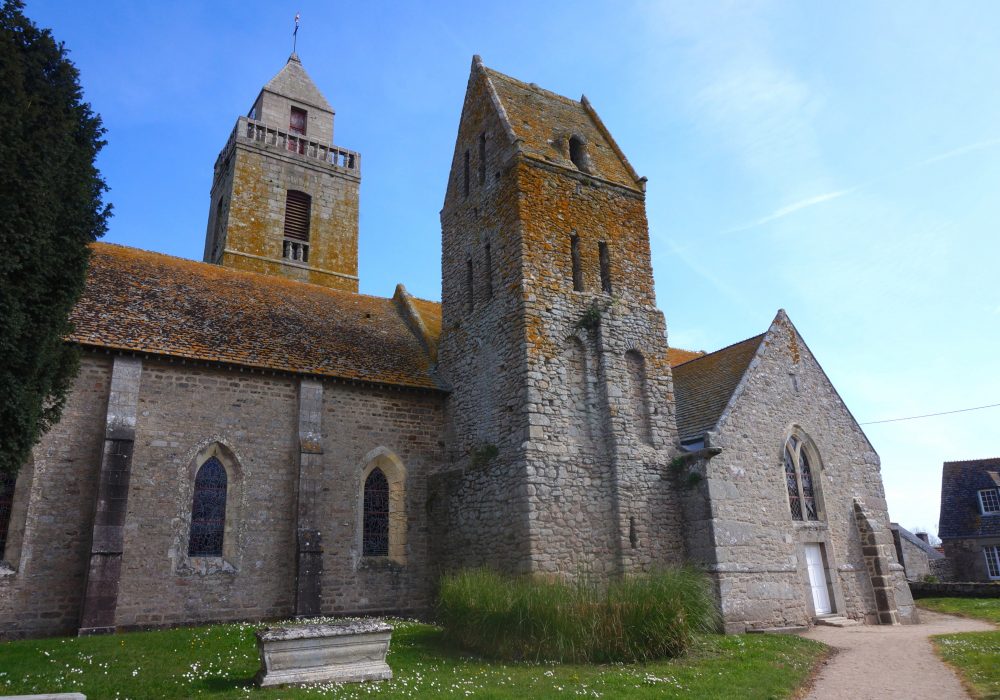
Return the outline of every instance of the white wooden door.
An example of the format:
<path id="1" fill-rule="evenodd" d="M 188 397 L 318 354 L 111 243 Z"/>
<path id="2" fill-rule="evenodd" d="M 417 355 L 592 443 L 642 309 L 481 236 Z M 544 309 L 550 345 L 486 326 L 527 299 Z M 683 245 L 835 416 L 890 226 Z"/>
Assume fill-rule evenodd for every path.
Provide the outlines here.
<path id="1" fill-rule="evenodd" d="M 805 544 L 806 561 L 815 611 L 817 615 L 827 614 L 831 612 L 830 599 L 821 547 L 818 543 Z"/>

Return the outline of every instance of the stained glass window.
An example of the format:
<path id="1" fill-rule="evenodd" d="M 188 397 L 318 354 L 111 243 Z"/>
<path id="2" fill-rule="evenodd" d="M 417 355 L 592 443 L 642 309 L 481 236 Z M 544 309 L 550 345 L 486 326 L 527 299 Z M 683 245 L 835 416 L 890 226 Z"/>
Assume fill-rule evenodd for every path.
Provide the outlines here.
<path id="1" fill-rule="evenodd" d="M 813 487 L 811 470 L 806 453 L 800 449 L 799 454 L 799 463 L 803 501 L 804 508 L 806 519 L 811 520 L 818 520 L 818 516 Z"/>
<path id="2" fill-rule="evenodd" d="M 0 473 L 0 558 L 4 554 L 11 515 L 16 477 L 15 475 L 6 473 Z"/>
<path id="3" fill-rule="evenodd" d="M 794 520 L 801 520 L 818 521 L 819 517 L 811 465 L 803 442 L 793 435 L 787 441 L 784 452 L 784 463 L 785 477 L 791 514 Z"/>
<path id="4" fill-rule="evenodd" d="M 227 473 L 218 458 L 212 457 L 201 466 L 196 476 L 192 511 L 191 529 L 188 556 L 221 557 L 223 550 L 227 489 Z"/>
<path id="5" fill-rule="evenodd" d="M 790 441 L 785 447 L 784 458 L 785 476 L 791 514 L 794 520 L 802 520 L 803 517 L 798 487 L 798 480 L 791 448 L 794 444 Z"/>
<path id="6" fill-rule="evenodd" d="M 363 556 L 387 556 L 389 540 L 389 486 L 385 475 L 380 468 L 375 468 L 369 474 L 365 482 L 364 491 L 363 540 Z"/>

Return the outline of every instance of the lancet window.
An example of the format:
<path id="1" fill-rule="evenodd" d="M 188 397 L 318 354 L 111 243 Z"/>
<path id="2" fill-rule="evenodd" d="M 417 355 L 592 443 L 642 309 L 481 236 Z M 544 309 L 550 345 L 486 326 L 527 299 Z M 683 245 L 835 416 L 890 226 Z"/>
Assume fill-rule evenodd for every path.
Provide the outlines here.
<path id="1" fill-rule="evenodd" d="M 227 473 L 221 462 L 213 456 L 199 468 L 195 481 L 188 555 L 194 557 L 221 557 L 223 553 L 226 513 L 227 487 Z"/>
<path id="2" fill-rule="evenodd" d="M 784 450 L 784 465 L 785 479 L 791 515 L 794 520 L 815 521 L 819 520 L 819 511 L 814 484 L 813 467 L 804 441 L 793 434 L 786 442 Z"/>

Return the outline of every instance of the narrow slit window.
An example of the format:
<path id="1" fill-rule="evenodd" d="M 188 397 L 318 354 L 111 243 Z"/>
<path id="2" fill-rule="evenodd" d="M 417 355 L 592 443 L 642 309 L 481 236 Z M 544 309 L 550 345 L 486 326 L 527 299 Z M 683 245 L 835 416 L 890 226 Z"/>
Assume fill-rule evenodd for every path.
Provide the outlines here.
<path id="1" fill-rule="evenodd" d="M 585 142 L 581 137 L 574 135 L 569 140 L 569 153 L 571 162 L 581 171 L 586 173 L 590 173 L 590 161 Z"/>
<path id="2" fill-rule="evenodd" d="M 600 268 L 602 291 L 607 294 L 611 294 L 612 290 L 610 264 L 610 256 L 608 246 L 606 242 L 599 242 L 599 256 Z"/>
<path id="3" fill-rule="evenodd" d="M 227 474 L 221 462 L 213 456 L 199 468 L 196 478 L 192 508 L 191 525 L 188 556 L 221 557 L 223 553 L 227 491 Z"/>
<path id="4" fill-rule="evenodd" d="M 387 478 L 380 468 L 375 468 L 369 474 L 365 481 L 363 503 L 363 556 L 388 556 L 389 540 L 389 518 L 390 514 L 389 499 L 389 487 Z"/>
<path id="5" fill-rule="evenodd" d="M 470 154 L 467 149 L 464 153 L 463 178 L 463 188 L 464 196 L 468 197 L 470 190 Z"/>
<path id="6" fill-rule="evenodd" d="M 473 262 L 470 258 L 467 262 L 466 287 L 467 297 L 467 306 L 471 312 L 474 308 L 474 267 Z"/>
<path id="7" fill-rule="evenodd" d="M 491 249 L 491 245 L 488 243 L 485 244 L 485 292 L 487 300 L 492 299 L 493 293 L 493 273 Z"/>
<path id="8" fill-rule="evenodd" d="M 486 181 L 486 155 L 487 151 L 486 138 L 486 132 L 480 133 L 479 142 L 478 177 L 480 185 L 484 185 Z"/>
<path id="9" fill-rule="evenodd" d="M 572 277 L 573 287 L 574 291 L 583 291 L 584 288 L 581 262 L 579 237 L 574 234 L 571 238 L 571 251 Z"/>

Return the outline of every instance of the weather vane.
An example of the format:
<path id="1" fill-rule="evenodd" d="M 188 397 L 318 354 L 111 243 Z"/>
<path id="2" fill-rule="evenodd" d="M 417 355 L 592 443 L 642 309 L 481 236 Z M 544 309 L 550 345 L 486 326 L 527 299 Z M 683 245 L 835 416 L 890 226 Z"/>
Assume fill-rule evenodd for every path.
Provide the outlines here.
<path id="1" fill-rule="evenodd" d="M 296 52 L 297 42 L 297 34 L 299 27 L 300 17 L 300 13 L 297 12 L 294 19 L 293 42 L 293 54 L 297 53 Z"/>

